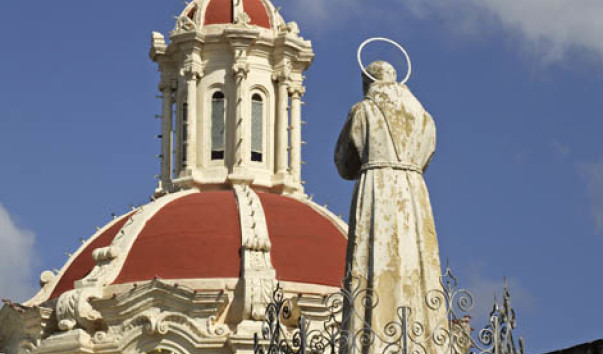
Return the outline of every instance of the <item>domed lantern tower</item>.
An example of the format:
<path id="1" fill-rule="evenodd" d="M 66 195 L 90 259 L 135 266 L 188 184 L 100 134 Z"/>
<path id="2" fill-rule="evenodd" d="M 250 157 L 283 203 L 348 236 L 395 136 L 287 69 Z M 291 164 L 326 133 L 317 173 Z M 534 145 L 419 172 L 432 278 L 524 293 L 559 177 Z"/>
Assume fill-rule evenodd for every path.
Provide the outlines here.
<path id="1" fill-rule="evenodd" d="M 303 72 L 308 69 L 314 57 L 311 43 L 299 36 L 298 26 L 293 22 L 287 24 L 268 0 L 198 0 L 190 3 L 179 17 L 168 46 L 160 33 L 154 33 L 151 55 L 162 73 L 160 88 L 163 99 L 162 160 L 160 193 L 192 187 L 207 189 L 222 188 L 227 185 L 246 184 L 258 189 L 285 194 L 303 194 L 301 175 L 301 127 L 301 99 L 304 93 Z"/>
<path id="2" fill-rule="evenodd" d="M 278 282 L 287 296 L 295 297 L 297 309 L 309 319 L 324 316 L 322 297 L 338 290 L 344 273 L 347 224 L 305 196 L 301 175 L 301 99 L 304 93 L 303 74 L 314 58 L 311 43 L 301 38 L 296 23 L 286 23 L 269 0 L 196 0 L 188 4 L 178 19 L 168 44 L 161 34 L 153 32 L 151 56 L 161 70 L 162 114 L 162 149 L 161 180 L 152 202 L 135 208 L 101 228 L 81 245 L 60 270 L 41 274 L 41 291 L 23 305 L 7 302 L 0 312 L 0 353 L 251 353 L 253 348 L 253 334 L 260 332 L 265 311 Z"/>

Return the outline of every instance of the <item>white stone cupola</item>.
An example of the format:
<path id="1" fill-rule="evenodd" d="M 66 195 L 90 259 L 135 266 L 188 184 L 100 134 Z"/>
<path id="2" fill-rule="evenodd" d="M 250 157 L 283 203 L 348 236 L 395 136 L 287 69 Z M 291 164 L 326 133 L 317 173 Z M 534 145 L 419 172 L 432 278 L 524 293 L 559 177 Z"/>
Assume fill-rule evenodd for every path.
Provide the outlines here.
<path id="1" fill-rule="evenodd" d="M 219 189 L 238 184 L 247 184 L 256 189 L 282 194 L 304 194 L 301 176 L 302 123 L 301 112 L 304 75 L 314 58 L 311 42 L 301 38 L 296 22 L 285 23 L 278 11 L 269 0 L 195 0 L 189 4 L 178 18 L 176 28 L 171 32 L 169 45 L 160 33 L 153 33 L 151 57 L 157 63 L 161 72 L 162 114 L 162 141 L 160 194 L 183 188 Z"/>
<path id="2" fill-rule="evenodd" d="M 58 271 L 42 273 L 40 291 L 23 305 L 7 302 L 0 309 L 0 353 L 93 353 L 248 354 L 254 351 L 255 335 L 262 332 L 267 308 L 279 283 L 285 297 L 294 299 L 296 313 L 319 325 L 327 310 L 321 299 L 339 290 L 345 267 L 347 224 L 304 195 L 301 173 L 301 101 L 304 91 L 302 74 L 315 59 L 311 43 L 300 37 L 296 23 L 285 23 L 269 0 L 196 0 L 187 4 L 167 42 L 161 34 L 153 33 L 151 56 L 161 71 L 160 87 L 162 102 L 161 122 L 162 156 L 160 185 L 152 201 L 116 217 L 83 242 Z"/>

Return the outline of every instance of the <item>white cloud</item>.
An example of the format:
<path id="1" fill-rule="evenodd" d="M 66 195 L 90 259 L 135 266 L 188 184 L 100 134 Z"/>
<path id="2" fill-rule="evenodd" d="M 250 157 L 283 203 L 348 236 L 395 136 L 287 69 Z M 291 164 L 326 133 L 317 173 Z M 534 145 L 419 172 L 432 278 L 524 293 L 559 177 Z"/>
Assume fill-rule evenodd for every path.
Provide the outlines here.
<path id="1" fill-rule="evenodd" d="M 19 228 L 11 217 L 6 209 L 0 203 L 0 297 L 10 299 L 16 301 L 23 301 L 29 296 L 33 296 L 33 284 L 31 284 L 32 274 L 32 265 L 34 261 L 34 246 L 35 238 L 34 234 L 30 231 Z"/>
<path id="2" fill-rule="evenodd" d="M 598 0 L 469 0 L 464 0 L 495 15 L 506 28 L 516 31 L 530 42 L 537 44 L 545 44 L 541 48 L 550 59 L 560 59 L 567 50 L 573 48 L 580 48 L 593 50 L 603 55 L 603 21 L 600 20 L 603 15 L 603 2 Z"/>
<path id="3" fill-rule="evenodd" d="M 585 180 L 586 184 L 586 188 L 590 202 L 591 212 L 594 224 L 595 230 L 598 234 L 603 234 L 603 161 L 598 162 L 584 163 L 577 165 Z"/>
<path id="4" fill-rule="evenodd" d="M 575 46 L 591 49 L 603 54 L 603 23 L 600 18 L 603 14 L 603 2 L 598 0 L 470 0 L 476 4 L 480 4 L 497 15 L 505 26 L 518 30 L 528 39 L 532 41 L 544 40 L 550 43 L 552 53 L 560 53 L 565 49 Z"/>
<path id="5" fill-rule="evenodd" d="M 434 1 L 426 0 L 386 0 L 375 4 L 371 2 L 360 2 L 356 0 L 299 0 L 285 4 L 291 4 L 293 14 L 313 19 L 322 26 L 360 14 L 363 20 L 380 12 L 380 16 L 385 18 L 389 14 L 398 18 L 396 22 L 402 25 L 401 14 L 409 13 L 418 18 L 434 16 L 445 26 L 447 31 L 467 36 L 481 36 L 499 24 L 506 30 L 522 39 L 522 45 L 533 49 L 545 59 L 551 61 L 563 59 L 569 49 L 585 49 L 603 58 L 603 20 L 603 1 L 599 0 L 441 0 Z"/>
<path id="6" fill-rule="evenodd" d="M 492 24 L 497 22 L 508 31 L 523 39 L 524 43 L 540 52 L 544 59 L 553 61 L 563 59 L 569 49 L 584 49 L 596 53 L 601 57 L 603 53 L 603 21 L 599 21 L 603 14 L 603 2 L 599 0 L 472 0 L 442 1 L 406 0 L 404 3 L 415 16 L 424 17 L 435 13 L 444 18 L 448 26 L 452 26 L 455 31 L 466 34 L 477 35 L 492 27 Z"/>

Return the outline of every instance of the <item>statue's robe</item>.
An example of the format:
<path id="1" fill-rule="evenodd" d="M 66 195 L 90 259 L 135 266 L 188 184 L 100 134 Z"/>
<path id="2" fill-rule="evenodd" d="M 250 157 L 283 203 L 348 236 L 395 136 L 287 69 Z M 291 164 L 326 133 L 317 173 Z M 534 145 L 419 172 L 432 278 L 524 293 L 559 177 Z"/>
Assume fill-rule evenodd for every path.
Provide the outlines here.
<path id="1" fill-rule="evenodd" d="M 371 85 L 364 100 L 352 107 L 336 147 L 335 160 L 339 173 L 344 179 L 357 179 L 350 215 L 345 286 L 349 292 L 358 285 L 361 289 L 371 289 L 378 297 L 378 303 L 374 309 L 365 308 L 360 296 L 354 301 L 355 313 L 344 325 L 352 336 L 361 334 L 364 326 L 369 325 L 384 336 L 384 327 L 391 321 L 400 321 L 397 317 L 397 308 L 404 306 L 411 308 L 413 320 L 423 325 L 427 335 L 440 325 L 445 317 L 445 305 L 436 310 L 429 307 L 427 301 L 430 290 L 441 289 L 439 278 L 441 273 L 438 244 L 430 201 L 423 175 L 435 150 L 436 142 L 436 131 L 434 121 L 406 86 L 396 83 L 377 82 Z M 384 347 L 377 342 L 371 346 L 356 346 L 355 351 L 366 353 L 381 353 Z M 344 317 L 351 315 L 349 303 L 344 310 Z M 354 352 L 353 348 L 348 348 L 348 352 Z M 434 348 L 428 352 L 439 352 Z"/>

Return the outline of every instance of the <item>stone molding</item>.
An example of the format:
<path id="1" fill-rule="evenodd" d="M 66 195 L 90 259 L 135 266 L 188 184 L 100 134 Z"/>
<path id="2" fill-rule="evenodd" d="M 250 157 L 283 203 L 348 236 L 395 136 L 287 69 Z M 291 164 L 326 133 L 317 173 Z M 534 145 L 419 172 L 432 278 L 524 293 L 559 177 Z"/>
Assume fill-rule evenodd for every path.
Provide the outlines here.
<path id="1" fill-rule="evenodd" d="M 179 198 L 194 192 L 190 190 L 166 196 L 150 204 L 139 208 L 129 219 L 113 240 L 109 247 L 95 250 L 97 264 L 86 277 L 76 282 L 75 289 L 61 295 L 56 304 L 56 311 L 59 329 L 65 331 L 71 330 L 77 327 L 90 331 L 102 321 L 102 315 L 91 307 L 90 300 L 103 297 L 103 287 L 109 285 L 117 278 L 130 250 L 136 239 L 148 221 L 167 204 Z M 111 257 L 102 257 L 98 255 L 111 255 Z"/>
<path id="2" fill-rule="evenodd" d="M 124 218 L 129 216 L 131 214 L 126 214 L 119 217 L 117 217 L 102 228 L 98 228 L 96 232 L 87 240 L 83 242 L 82 246 L 73 254 L 70 257 L 65 264 L 57 274 L 51 271 L 44 271 L 40 277 L 41 290 L 31 299 L 24 303 L 25 306 L 33 306 L 41 304 L 47 301 L 52 293 L 58 282 L 69 268 L 74 260 L 85 250 L 86 246 L 92 242 L 97 238 Z"/>
<path id="3" fill-rule="evenodd" d="M 108 299 L 96 300 L 93 305 L 103 313 L 106 323 L 106 329 L 94 333 L 91 338 L 91 342 L 95 345 L 104 346 L 111 346 L 115 349 L 124 350 L 144 336 L 162 336 L 173 335 L 190 341 L 192 345 L 198 346 L 209 345 L 221 342 L 231 333 L 229 327 L 221 323 L 221 318 L 230 300 L 228 295 L 224 291 L 212 290 L 200 292 L 177 285 L 158 280 L 154 280 L 139 286 L 133 285 L 131 290 Z"/>
<path id="4" fill-rule="evenodd" d="M 276 286 L 276 272 L 272 264 L 270 255 L 271 247 L 271 242 L 269 237 L 265 214 L 259 197 L 248 185 L 235 185 L 234 189 L 238 205 L 241 225 L 242 245 L 242 276 L 245 284 L 244 293 L 244 319 L 264 320 L 266 306 L 270 302 L 273 290 Z"/>
<path id="5" fill-rule="evenodd" d="M 188 190 L 167 195 L 149 204 L 139 207 L 124 226 L 117 234 L 110 246 L 113 250 L 115 257 L 109 260 L 103 260 L 99 261 L 91 273 L 81 280 L 76 283 L 76 288 L 84 288 L 98 286 L 105 286 L 111 284 L 117 277 L 134 242 L 148 221 L 152 219 L 156 213 L 168 204 L 182 197 L 197 192 L 194 190 Z"/>
<path id="6" fill-rule="evenodd" d="M 196 291 L 172 281 L 155 280 L 138 283 L 121 285 L 122 292 L 114 295 L 108 294 L 98 298 L 87 299 L 91 308 L 99 314 L 102 320 L 85 329 L 76 327 L 67 331 L 58 330 L 52 308 L 36 307 L 26 307 L 14 304 L 6 305 L 0 312 L 0 351 L 8 354 L 51 353 L 140 353 L 141 345 L 146 353 L 158 348 L 169 349 L 176 353 L 188 353 L 219 350 L 228 353 L 244 352 L 253 346 L 253 335 L 261 326 L 261 320 L 244 320 L 234 333 L 224 322 L 234 296 L 233 290 L 212 290 Z M 332 287 L 286 282 L 282 285 L 295 313 L 302 314 L 311 320 L 323 320 L 328 313 L 323 300 L 325 296 L 338 290 Z M 79 301 L 87 294 L 80 294 Z"/>

